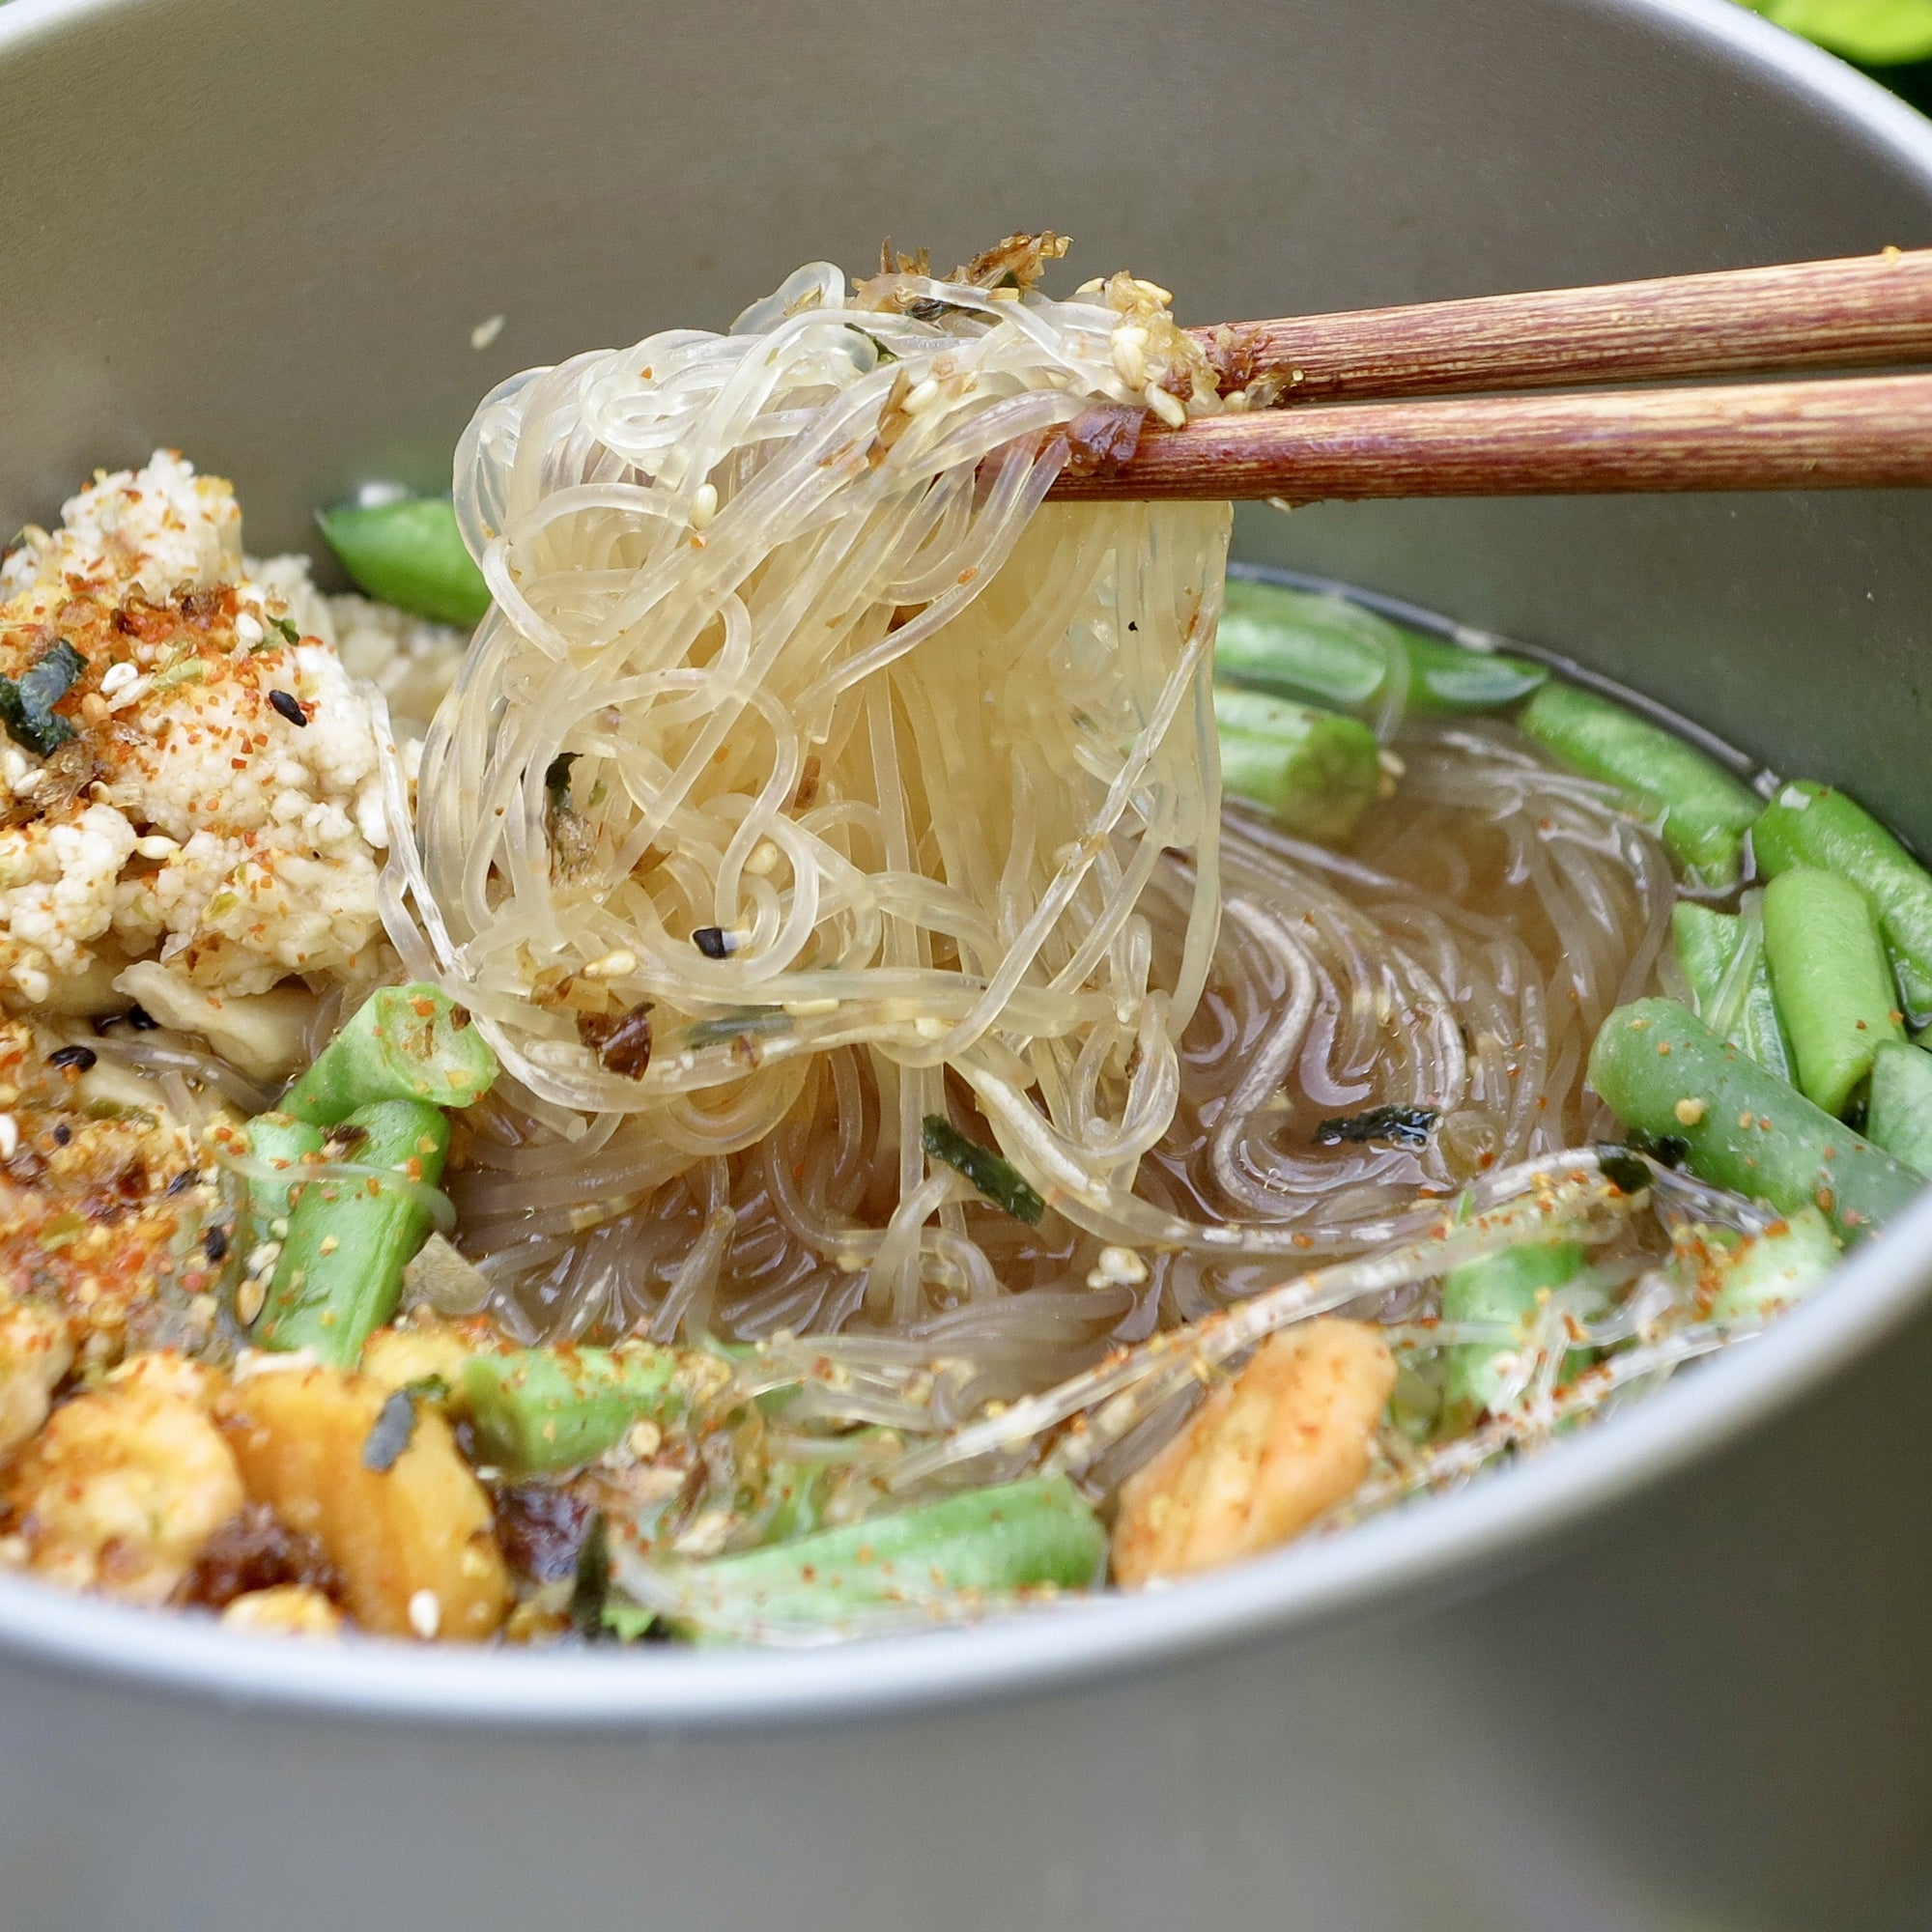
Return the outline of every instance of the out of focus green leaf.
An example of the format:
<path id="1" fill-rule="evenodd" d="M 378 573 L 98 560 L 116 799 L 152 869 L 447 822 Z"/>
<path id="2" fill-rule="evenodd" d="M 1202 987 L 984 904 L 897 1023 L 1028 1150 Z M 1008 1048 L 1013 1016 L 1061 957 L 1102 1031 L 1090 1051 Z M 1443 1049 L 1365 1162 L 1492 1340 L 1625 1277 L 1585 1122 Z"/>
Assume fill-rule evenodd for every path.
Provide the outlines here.
<path id="1" fill-rule="evenodd" d="M 1873 67 L 1902 65 L 1932 58 L 1932 0 L 1743 0 L 1745 4 L 1780 26 L 1848 59 Z"/>

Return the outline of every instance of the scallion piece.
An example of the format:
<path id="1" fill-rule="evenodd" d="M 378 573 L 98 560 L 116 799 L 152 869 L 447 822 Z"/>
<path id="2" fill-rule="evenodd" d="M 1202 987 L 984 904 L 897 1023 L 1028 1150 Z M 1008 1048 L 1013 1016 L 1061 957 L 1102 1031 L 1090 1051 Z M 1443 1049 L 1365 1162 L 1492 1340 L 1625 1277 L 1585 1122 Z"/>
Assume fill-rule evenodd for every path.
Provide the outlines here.
<path id="1" fill-rule="evenodd" d="M 960 1172 L 976 1189 L 1007 1212 L 1029 1225 L 1038 1226 L 1046 1207 L 1042 1198 L 1004 1157 L 961 1134 L 944 1116 L 928 1115 L 923 1122 L 923 1145 L 926 1155 Z"/>

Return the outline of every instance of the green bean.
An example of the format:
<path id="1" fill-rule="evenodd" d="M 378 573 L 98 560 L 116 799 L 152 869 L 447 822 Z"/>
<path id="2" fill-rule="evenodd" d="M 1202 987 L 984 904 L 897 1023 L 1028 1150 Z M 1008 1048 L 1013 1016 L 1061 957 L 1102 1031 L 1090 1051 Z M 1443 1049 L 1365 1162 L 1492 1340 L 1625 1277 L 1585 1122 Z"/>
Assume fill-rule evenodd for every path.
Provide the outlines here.
<path id="1" fill-rule="evenodd" d="M 932 1607 L 1040 1586 L 1082 1589 L 1100 1579 L 1108 1540 L 1093 1510 L 1065 1477 L 1050 1475 L 962 1492 L 905 1511 L 817 1532 L 799 1540 L 692 1565 L 684 1574 L 689 1610 L 685 1620 L 697 1635 L 726 1635 L 760 1623 L 833 1624 L 867 1609 Z"/>
<path id="2" fill-rule="evenodd" d="M 1769 1316 L 1795 1302 L 1838 1265 L 1840 1248 L 1825 1217 L 1816 1207 L 1807 1206 L 1789 1213 L 1783 1221 L 1737 1245 L 1725 1266 L 1720 1285 L 1709 1311 L 1714 1320 L 1730 1321 Z"/>
<path id="3" fill-rule="evenodd" d="M 1910 1204 L 1920 1179 L 1720 1038 L 1678 1002 L 1651 998 L 1615 1009 L 1601 1027 L 1589 1062 L 1589 1083 L 1626 1125 L 1657 1138 L 1675 1137 L 1685 1143 L 1691 1171 L 1710 1183 L 1763 1201 L 1787 1216 L 1815 1202 L 1847 1240 L 1863 1236 Z"/>
<path id="4" fill-rule="evenodd" d="M 384 1100 L 417 1100 L 440 1107 L 468 1107 L 491 1087 L 498 1068 L 494 1051 L 465 1011 L 434 985 L 416 983 L 379 989 L 364 1002 L 282 1097 L 280 1111 L 324 1128 L 338 1123 L 359 1108 Z"/>
<path id="5" fill-rule="evenodd" d="M 1920 1020 L 1932 1013 L 1932 877 L 1876 819 L 1842 793 L 1805 781 L 1784 784 L 1752 829 L 1752 848 L 1759 871 L 1769 877 L 1800 866 L 1822 867 L 1845 877 L 1864 892 L 1874 905 L 1898 976 L 1904 1008 Z"/>
<path id="6" fill-rule="evenodd" d="M 250 1177 L 247 1183 L 249 1217 L 256 1240 L 267 1238 L 274 1223 L 286 1219 L 290 1212 L 290 1192 L 300 1179 L 300 1166 L 307 1157 L 321 1155 L 326 1138 L 321 1128 L 281 1112 L 268 1112 L 251 1118 L 245 1129 L 246 1148 L 251 1159 L 288 1171 L 286 1181 Z"/>
<path id="7" fill-rule="evenodd" d="M 641 1421 L 671 1422 L 689 1412 L 690 1398 L 678 1376 L 679 1358 L 674 1350 L 629 1341 L 615 1349 L 566 1347 L 472 1357 L 463 1365 L 461 1383 L 482 1462 L 514 1473 L 549 1472 L 578 1466 L 594 1460 Z"/>
<path id="8" fill-rule="evenodd" d="M 1699 885 L 1728 890 L 1743 876 L 1743 836 L 1762 811 L 1764 803 L 1750 789 L 1680 738 L 1615 702 L 1576 686 L 1550 682 L 1538 691 L 1520 718 L 1520 726 L 1583 775 L 1620 788 L 1640 815 L 1660 818 L 1664 845 Z"/>
<path id="9" fill-rule="evenodd" d="M 1355 719 L 1259 693 L 1217 687 L 1214 696 L 1224 789 L 1264 807 L 1285 828 L 1304 838 L 1332 840 L 1346 838 L 1379 788 L 1382 777 L 1378 743 L 1369 727 Z"/>
<path id="10" fill-rule="evenodd" d="M 1342 711 L 1366 711 L 1389 690 L 1391 666 L 1406 655 L 1407 710 L 1421 714 L 1492 710 L 1516 702 L 1546 681 L 1547 672 L 1522 660 L 1463 648 L 1395 624 L 1348 600 L 1244 579 L 1229 579 L 1215 645 L 1215 676 L 1244 687 Z"/>
<path id="11" fill-rule="evenodd" d="M 1917 1045 L 1888 1043 L 1881 1046 L 1873 1064 L 1865 1126 L 1866 1137 L 1893 1157 L 1921 1175 L 1932 1176 L 1932 1053 Z"/>
<path id="12" fill-rule="evenodd" d="M 1521 1329 L 1521 1339 L 1509 1345 L 1455 1344 L 1443 1350 L 1445 1365 L 1443 1426 L 1458 1431 L 1500 1406 L 1508 1379 L 1508 1358 L 1526 1342 L 1528 1326 L 1550 1292 L 1567 1285 L 1585 1269 L 1588 1255 L 1579 1243 L 1562 1240 L 1524 1244 L 1459 1265 L 1443 1278 L 1440 1314 L 1444 1322 L 1512 1323 Z M 1587 1351 L 1570 1350 L 1565 1357 L 1565 1375 L 1578 1372 L 1589 1362 Z"/>
<path id="13" fill-rule="evenodd" d="M 321 530 L 358 587 L 373 598 L 432 621 L 467 627 L 475 626 L 490 607 L 491 596 L 481 573 L 463 542 L 452 504 L 448 498 L 408 498 L 370 507 L 347 506 L 317 516 Z"/>
<path id="14" fill-rule="evenodd" d="M 1779 874 L 1765 891 L 1763 905 L 1766 957 L 1776 1007 L 1792 1046 L 1800 1090 L 1827 1112 L 1842 1116 L 1883 1043 L 1903 1040 L 1902 1017 L 1895 1005 L 1896 989 L 1873 911 L 1864 895 L 1849 881 L 1821 869 L 1801 867 Z"/>
<path id="15" fill-rule="evenodd" d="M 291 1209 L 288 1234 L 253 1334 L 258 1346 L 280 1350 L 311 1350 L 325 1365 L 354 1369 L 369 1334 L 392 1317 L 401 1295 L 404 1269 L 428 1235 L 432 1215 L 417 1190 L 368 1178 L 308 1180 Z M 388 1100 L 356 1110 L 342 1126 L 352 1131 L 345 1157 L 358 1165 L 396 1171 L 408 1180 L 432 1188 L 440 1180 L 448 1144 L 448 1123 L 438 1109 L 411 1100 Z"/>
<path id="16" fill-rule="evenodd" d="M 1673 909 L 1672 925 L 1678 960 L 1691 990 L 1695 1011 L 1711 1030 L 1747 1053 L 1783 1080 L 1792 1078 L 1790 1052 L 1775 1004 L 1764 951 L 1760 894 L 1747 894 L 1741 914 L 1723 914 L 1693 901 L 1680 900 Z"/>

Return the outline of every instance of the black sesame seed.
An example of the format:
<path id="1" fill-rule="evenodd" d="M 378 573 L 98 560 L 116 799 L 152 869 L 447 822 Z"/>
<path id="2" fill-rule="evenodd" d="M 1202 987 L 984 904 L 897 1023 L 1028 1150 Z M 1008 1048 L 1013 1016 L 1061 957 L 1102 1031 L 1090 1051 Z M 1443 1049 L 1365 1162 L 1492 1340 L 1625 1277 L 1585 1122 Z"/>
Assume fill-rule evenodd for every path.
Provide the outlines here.
<path id="1" fill-rule="evenodd" d="M 198 1178 L 195 1170 L 185 1170 L 171 1180 L 166 1190 L 167 1197 L 176 1197 L 194 1185 Z"/>
<path id="2" fill-rule="evenodd" d="M 722 928 L 715 926 L 696 928 L 693 933 L 692 938 L 698 951 L 707 957 L 717 961 L 727 957 L 731 949 L 727 935 Z"/>
<path id="3" fill-rule="evenodd" d="M 72 1136 L 71 1129 L 64 1122 L 58 1122 L 52 1130 L 52 1139 L 57 1146 L 64 1147 L 71 1143 Z"/>
<path id="4" fill-rule="evenodd" d="M 160 1023 L 140 1005 L 134 1005 L 128 1009 L 125 1016 L 127 1023 L 135 1031 L 144 1031 L 156 1030 Z"/>
<path id="5" fill-rule="evenodd" d="M 212 1225 L 205 1233 L 203 1239 L 204 1252 L 210 1264 L 219 1264 L 224 1260 L 229 1250 L 229 1237 L 225 1228 Z"/>
<path id="6" fill-rule="evenodd" d="M 292 693 L 279 689 L 272 689 L 268 696 L 273 709 L 288 722 L 297 727 L 305 727 L 308 721 L 299 700 Z"/>
<path id="7" fill-rule="evenodd" d="M 84 1072 L 97 1065 L 98 1056 L 95 1050 L 83 1044 L 74 1043 L 58 1048 L 47 1056 L 47 1065 L 51 1067 L 64 1069 L 71 1066 Z"/>

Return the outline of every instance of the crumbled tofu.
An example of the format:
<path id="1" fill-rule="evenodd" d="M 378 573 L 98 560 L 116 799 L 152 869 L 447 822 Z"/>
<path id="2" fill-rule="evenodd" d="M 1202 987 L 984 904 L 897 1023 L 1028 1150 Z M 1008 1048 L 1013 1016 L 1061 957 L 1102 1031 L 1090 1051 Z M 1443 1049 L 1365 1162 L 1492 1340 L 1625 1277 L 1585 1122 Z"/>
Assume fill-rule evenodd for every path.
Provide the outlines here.
<path id="1" fill-rule="evenodd" d="M 51 1394 L 72 1364 L 74 1351 L 71 1325 L 65 1316 L 36 1301 L 14 1300 L 0 1307 L 0 1457 L 8 1456 L 35 1435 L 48 1415 Z"/>
<path id="2" fill-rule="evenodd" d="M 382 939 L 375 889 L 387 836 L 378 745 L 382 710 L 368 685 L 392 695 L 399 710 L 428 717 L 454 674 L 463 639 L 357 598 L 323 599 L 298 557 L 243 562 L 239 511 L 230 487 L 163 450 L 143 469 L 99 477 L 66 505 L 58 531 L 30 530 L 0 575 L 0 671 L 17 677 L 64 639 L 86 668 L 55 708 L 76 733 L 45 757 L 8 740 L 0 752 L 0 1001 L 43 1007 L 62 984 L 105 985 L 128 961 L 155 957 L 204 994 L 258 995 L 294 974 L 360 975 Z"/>
<path id="3" fill-rule="evenodd" d="M 300 1584 L 284 1584 L 247 1592 L 231 1600 L 220 1614 L 223 1627 L 251 1634 L 314 1638 L 334 1638 L 341 1634 L 344 1619 L 338 1607 L 322 1592 Z"/>
<path id="4" fill-rule="evenodd" d="M 97 1589 L 137 1604 L 159 1605 L 179 1587 L 212 1534 L 241 1509 L 245 1497 L 235 1457 L 208 1415 L 218 1378 L 183 1356 L 161 1352 L 141 1356 L 102 1387 L 59 1406 L 13 1472 L 11 1495 L 36 1574 L 72 1588 Z"/>

